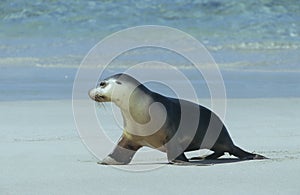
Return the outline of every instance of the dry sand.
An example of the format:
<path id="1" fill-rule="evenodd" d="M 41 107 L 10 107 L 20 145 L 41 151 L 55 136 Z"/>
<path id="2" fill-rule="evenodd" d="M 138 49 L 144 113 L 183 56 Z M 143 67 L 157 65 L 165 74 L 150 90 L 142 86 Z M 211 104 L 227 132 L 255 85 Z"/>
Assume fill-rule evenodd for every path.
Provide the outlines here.
<path id="1" fill-rule="evenodd" d="M 226 122 L 230 133 L 236 144 L 249 151 L 254 151 L 270 158 L 270 160 L 256 161 L 248 161 L 216 164 L 212 166 L 178 166 L 166 165 L 166 158 L 164 153 L 156 152 L 161 158 L 149 156 L 147 160 L 137 156 L 133 164 L 124 166 L 147 166 L 147 164 L 158 160 L 163 166 L 155 170 L 142 172 L 133 172 L 121 170 L 110 166 L 103 166 L 96 164 L 98 160 L 89 152 L 79 138 L 76 129 L 72 113 L 71 101 L 30 101 L 0 102 L 0 151 L 1 157 L 0 194 L 142 194 L 290 194 L 300 194 L 300 130 L 300 99 L 230 99 L 228 103 Z M 143 160 L 144 165 L 136 165 Z M 112 123 L 109 119 L 106 123 Z M 121 135 L 121 129 L 117 130 Z"/>

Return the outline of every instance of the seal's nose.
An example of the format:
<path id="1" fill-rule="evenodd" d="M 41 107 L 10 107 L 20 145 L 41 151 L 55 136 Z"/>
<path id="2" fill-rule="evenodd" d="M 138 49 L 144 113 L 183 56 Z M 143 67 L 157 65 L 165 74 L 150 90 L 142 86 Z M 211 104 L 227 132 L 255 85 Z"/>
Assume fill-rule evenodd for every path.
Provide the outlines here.
<path id="1" fill-rule="evenodd" d="M 88 93 L 89 97 L 94 100 L 95 100 L 95 89 L 90 89 Z"/>

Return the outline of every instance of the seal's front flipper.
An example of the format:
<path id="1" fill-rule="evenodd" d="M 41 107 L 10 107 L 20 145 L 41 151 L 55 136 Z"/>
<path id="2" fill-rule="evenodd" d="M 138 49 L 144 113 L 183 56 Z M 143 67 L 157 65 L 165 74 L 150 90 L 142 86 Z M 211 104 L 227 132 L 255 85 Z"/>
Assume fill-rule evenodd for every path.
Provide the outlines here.
<path id="1" fill-rule="evenodd" d="M 112 153 L 107 156 L 107 157 L 103 159 L 103 161 L 98 163 L 98 164 L 111 165 L 122 165 L 130 163 L 130 162 L 132 159 L 137 150 L 143 147 L 130 140 L 124 136 L 122 136 L 119 141 L 117 146 L 115 148 Z"/>
<path id="2" fill-rule="evenodd" d="M 106 165 L 123 165 L 127 163 L 123 162 L 119 162 L 110 156 L 108 156 L 101 161 L 97 162 L 97 164 Z"/>

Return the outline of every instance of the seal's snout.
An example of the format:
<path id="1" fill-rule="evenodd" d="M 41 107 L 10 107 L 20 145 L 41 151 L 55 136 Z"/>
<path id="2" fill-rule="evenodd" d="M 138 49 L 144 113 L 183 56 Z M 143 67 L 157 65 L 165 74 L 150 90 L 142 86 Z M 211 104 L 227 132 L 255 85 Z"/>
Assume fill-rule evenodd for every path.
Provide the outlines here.
<path id="1" fill-rule="evenodd" d="M 107 97 L 106 99 L 105 95 L 102 94 L 102 92 L 100 92 L 98 88 L 94 88 L 90 90 L 89 90 L 88 94 L 91 99 L 97 102 L 103 102 L 107 101 Z"/>
<path id="2" fill-rule="evenodd" d="M 95 100 L 95 98 L 96 92 L 94 88 L 92 89 L 90 89 L 88 93 L 89 97 L 94 100 Z"/>

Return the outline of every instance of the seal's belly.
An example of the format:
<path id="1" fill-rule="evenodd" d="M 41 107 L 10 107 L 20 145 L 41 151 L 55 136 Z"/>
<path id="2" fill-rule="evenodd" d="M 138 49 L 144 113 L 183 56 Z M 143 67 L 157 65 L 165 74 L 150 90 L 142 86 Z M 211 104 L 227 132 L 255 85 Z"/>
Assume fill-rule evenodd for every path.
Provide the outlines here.
<path id="1" fill-rule="evenodd" d="M 155 133 L 151 135 L 147 136 L 139 136 L 132 134 L 131 135 L 128 131 L 124 130 L 123 135 L 128 139 L 134 141 L 134 142 L 139 144 L 142 146 L 146 146 L 152 148 L 157 149 L 163 152 L 166 152 L 166 149 L 164 145 L 165 144 L 167 135 L 162 131 L 158 131 Z"/>

